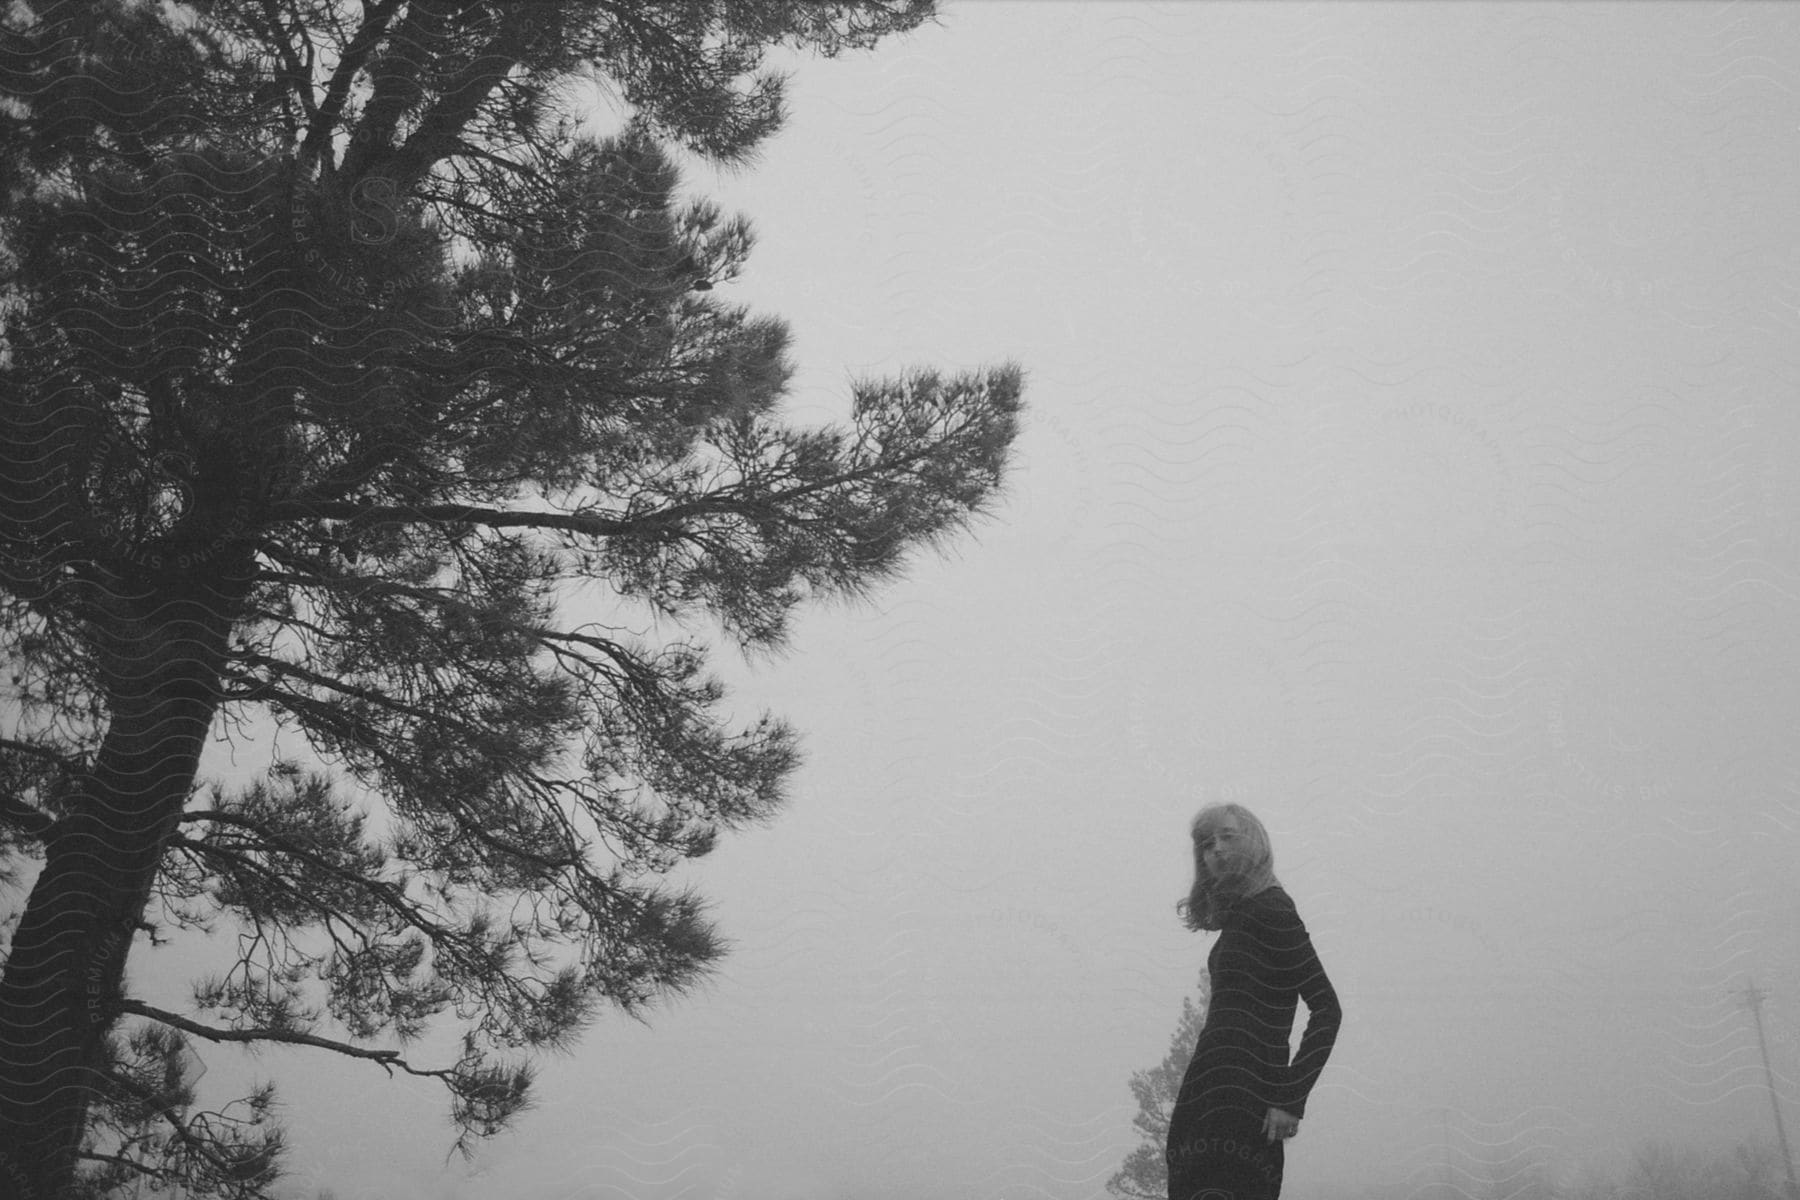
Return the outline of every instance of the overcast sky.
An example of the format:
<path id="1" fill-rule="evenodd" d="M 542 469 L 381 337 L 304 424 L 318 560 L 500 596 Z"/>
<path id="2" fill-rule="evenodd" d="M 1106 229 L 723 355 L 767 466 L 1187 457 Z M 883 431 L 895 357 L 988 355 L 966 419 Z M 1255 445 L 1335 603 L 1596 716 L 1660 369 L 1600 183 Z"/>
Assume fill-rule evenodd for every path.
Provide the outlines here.
<path id="1" fill-rule="evenodd" d="M 1344 1002 L 1345 1028 L 1288 1158 L 1289 1197 L 1429 1181 L 1531 1148 L 1556 1170 L 1617 1160 L 1646 1137 L 1773 1138 L 1753 1033 L 1733 990 L 1753 978 L 1766 989 L 1770 1051 L 1792 1126 L 1800 1121 L 1800 272 L 1800 7 L 1774 5 L 950 3 L 939 24 L 871 54 L 798 64 L 788 126 L 749 173 L 690 178 L 760 229 L 747 276 L 719 293 L 789 319 L 796 336 L 796 417 L 841 418 L 852 376 L 1017 360 L 1027 369 L 1030 411 L 1008 500 L 992 520 L 867 605 L 812 612 L 780 661 L 727 667 L 747 710 L 768 704 L 805 730 L 809 758 L 784 818 L 730 841 L 691 871 L 737 948 L 712 984 L 639 1025 L 609 1017 L 543 1073 L 539 1109 L 469 1165 L 451 1160 L 443 1090 L 355 1064 L 208 1050 L 219 1082 L 245 1069 L 282 1082 L 298 1197 L 328 1185 L 343 1200 L 848 1200 L 1089 1200 L 1134 1144 L 1127 1077 L 1161 1059 L 1210 942 L 1174 920 L 1189 868 L 1186 822 L 1203 802 L 1241 799 L 1270 826 L 1278 865 Z"/>

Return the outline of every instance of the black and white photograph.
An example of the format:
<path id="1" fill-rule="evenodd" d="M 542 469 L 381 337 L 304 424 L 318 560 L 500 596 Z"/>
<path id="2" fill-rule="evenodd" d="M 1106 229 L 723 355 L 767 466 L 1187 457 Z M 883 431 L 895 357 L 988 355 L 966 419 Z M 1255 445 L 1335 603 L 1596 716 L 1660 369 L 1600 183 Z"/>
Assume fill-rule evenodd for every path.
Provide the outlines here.
<path id="1" fill-rule="evenodd" d="M 0 1 L 0 1200 L 1800 1200 L 1800 4 L 1767 0 L 7 0 Z"/>

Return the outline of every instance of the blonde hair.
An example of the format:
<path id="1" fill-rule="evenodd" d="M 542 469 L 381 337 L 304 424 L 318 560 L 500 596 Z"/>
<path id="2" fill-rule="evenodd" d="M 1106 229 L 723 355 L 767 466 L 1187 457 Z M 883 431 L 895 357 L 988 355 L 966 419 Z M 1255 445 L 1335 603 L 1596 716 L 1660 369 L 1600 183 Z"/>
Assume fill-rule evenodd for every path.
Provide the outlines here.
<path id="1" fill-rule="evenodd" d="M 1237 902 L 1280 884 L 1273 873 L 1273 853 L 1266 828 L 1249 810 L 1235 802 L 1205 806 L 1194 818 L 1190 829 L 1193 845 L 1195 876 L 1188 895 L 1177 903 L 1176 910 L 1188 928 L 1195 930 L 1216 930 L 1221 927 L 1225 913 Z M 1243 836 L 1244 860 L 1240 869 L 1215 878 L 1207 869 L 1201 853 L 1201 839 L 1227 817 L 1234 821 Z"/>

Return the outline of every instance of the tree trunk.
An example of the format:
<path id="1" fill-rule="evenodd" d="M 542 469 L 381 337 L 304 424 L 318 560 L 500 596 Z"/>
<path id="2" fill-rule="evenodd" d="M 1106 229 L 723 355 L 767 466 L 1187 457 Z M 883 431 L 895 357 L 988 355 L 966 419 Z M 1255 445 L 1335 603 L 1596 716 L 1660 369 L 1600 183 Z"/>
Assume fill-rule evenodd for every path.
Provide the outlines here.
<path id="1" fill-rule="evenodd" d="M 71 1184 L 93 1090 L 102 1079 L 104 1038 L 115 1022 L 126 959 L 145 910 L 166 843 L 186 805 L 218 701 L 219 668 L 235 605 L 213 588 L 188 586 L 178 598 L 167 587 L 150 590 L 128 605 L 135 615 L 117 623 L 133 631 L 127 638 L 108 637 L 115 675 L 109 686 L 110 720 L 91 771 L 81 782 L 76 809 L 60 820 L 45 841 L 45 862 L 17 928 L 0 987 L 0 1200 L 57 1200 Z"/>

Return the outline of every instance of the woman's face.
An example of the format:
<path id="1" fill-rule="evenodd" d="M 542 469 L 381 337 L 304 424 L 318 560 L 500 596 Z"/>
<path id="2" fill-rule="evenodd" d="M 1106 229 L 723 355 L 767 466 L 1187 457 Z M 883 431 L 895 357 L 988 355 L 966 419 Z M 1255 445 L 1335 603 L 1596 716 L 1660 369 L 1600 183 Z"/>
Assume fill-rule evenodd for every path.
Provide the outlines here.
<path id="1" fill-rule="evenodd" d="M 1216 879 L 1231 873 L 1242 864 L 1247 845 L 1238 821 L 1227 813 L 1200 830 L 1196 840 L 1196 848 L 1209 875 Z"/>

